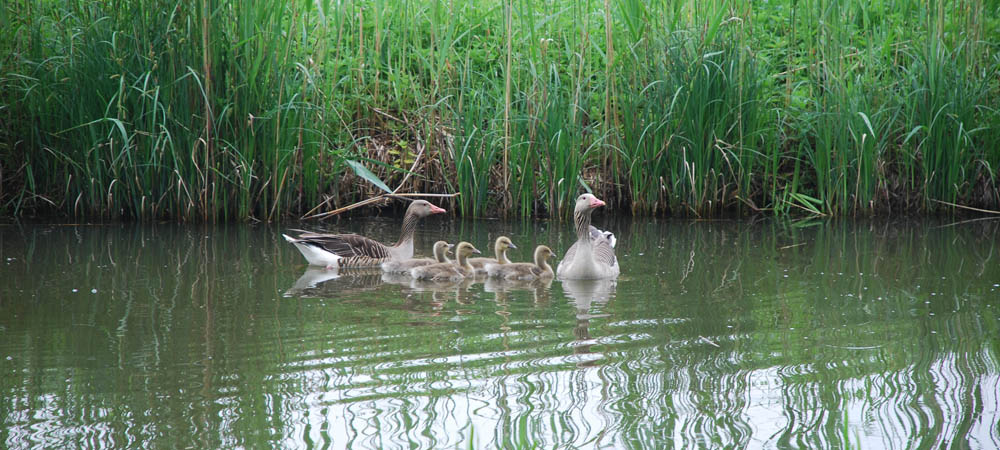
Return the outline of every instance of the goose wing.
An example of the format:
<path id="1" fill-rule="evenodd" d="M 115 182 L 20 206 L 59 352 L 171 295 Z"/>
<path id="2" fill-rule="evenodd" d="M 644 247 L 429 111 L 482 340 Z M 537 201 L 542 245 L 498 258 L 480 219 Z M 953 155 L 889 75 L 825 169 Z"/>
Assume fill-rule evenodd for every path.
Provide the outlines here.
<path id="1" fill-rule="evenodd" d="M 595 261 L 599 264 L 607 265 L 607 266 L 612 267 L 617 265 L 617 260 L 614 249 L 609 240 L 603 238 L 595 241 L 593 249 Z"/>
<path id="2" fill-rule="evenodd" d="M 354 234 L 330 234 L 304 233 L 297 238 L 298 241 L 308 245 L 312 245 L 329 252 L 345 258 L 358 257 L 364 257 L 376 259 L 386 258 L 390 257 L 389 249 L 383 244 L 370 238 Z"/>

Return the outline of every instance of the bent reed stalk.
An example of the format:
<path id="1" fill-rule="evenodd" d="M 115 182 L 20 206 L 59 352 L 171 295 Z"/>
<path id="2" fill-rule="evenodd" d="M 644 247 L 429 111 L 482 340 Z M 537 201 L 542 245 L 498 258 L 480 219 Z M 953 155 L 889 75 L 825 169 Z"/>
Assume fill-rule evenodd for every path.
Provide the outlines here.
<path id="1" fill-rule="evenodd" d="M 765 3 L 736 0 L 661 2 L 622 0 L 492 2 L 272 0 L 244 3 L 220 1 L 58 1 L 5 3 L 0 14 L 0 216 L 53 215 L 106 219 L 270 220 L 341 208 L 381 193 L 369 180 L 374 176 L 402 192 L 459 193 L 446 204 L 465 216 L 546 215 L 566 218 L 580 189 L 591 189 L 614 209 L 628 209 L 636 214 L 715 215 L 765 212 L 780 215 L 859 215 L 957 210 L 955 205 L 1000 210 L 1000 4 L 978 0 L 777 1 Z"/>

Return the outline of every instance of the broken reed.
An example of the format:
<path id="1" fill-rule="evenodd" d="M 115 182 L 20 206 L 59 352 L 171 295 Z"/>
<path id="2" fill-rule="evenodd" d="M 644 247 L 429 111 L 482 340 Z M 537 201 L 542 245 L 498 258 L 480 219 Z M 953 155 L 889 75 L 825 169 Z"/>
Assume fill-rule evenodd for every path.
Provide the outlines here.
<path id="1" fill-rule="evenodd" d="M 638 0 L 544 1 L 265 1 L 245 3 L 201 0 L 194 2 L 139 1 L 10 2 L 2 8 L 0 95 L 2 166 L 0 209 L 6 215 L 44 213 L 113 218 L 215 220 L 270 220 L 348 204 L 378 192 L 352 169 L 358 160 L 394 189 L 414 167 L 402 191 L 462 193 L 452 204 L 462 215 L 567 215 L 576 194 L 585 188 L 632 212 L 702 215 L 765 211 L 775 214 L 863 214 L 939 210 L 946 202 L 998 209 L 997 169 L 1000 159 L 999 5 L 983 1 L 718 1 L 647 2 Z"/>

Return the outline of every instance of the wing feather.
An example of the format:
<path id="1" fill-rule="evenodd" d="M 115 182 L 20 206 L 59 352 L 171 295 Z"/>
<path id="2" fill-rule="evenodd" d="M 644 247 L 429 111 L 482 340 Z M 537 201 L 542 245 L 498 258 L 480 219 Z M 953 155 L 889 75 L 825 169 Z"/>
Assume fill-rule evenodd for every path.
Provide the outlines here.
<path id="1" fill-rule="evenodd" d="M 296 239 L 300 242 L 311 245 L 345 258 L 360 257 L 375 259 L 388 258 L 390 254 L 389 250 L 384 244 L 369 238 L 355 234 L 330 234 L 304 233 Z"/>
<path id="2" fill-rule="evenodd" d="M 610 242 L 606 239 L 601 239 L 594 242 L 594 257 L 596 262 L 609 266 L 613 266 L 617 265 L 617 261 L 614 249 L 610 244 Z"/>

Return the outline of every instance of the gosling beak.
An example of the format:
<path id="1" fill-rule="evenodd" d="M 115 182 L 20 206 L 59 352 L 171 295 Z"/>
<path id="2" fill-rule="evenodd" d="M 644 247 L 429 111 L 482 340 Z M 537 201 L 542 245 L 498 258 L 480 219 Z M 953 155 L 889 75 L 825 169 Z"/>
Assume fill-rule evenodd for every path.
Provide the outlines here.
<path id="1" fill-rule="evenodd" d="M 481 251 L 475 248 L 473 248 L 472 251 L 473 254 L 481 254 Z"/>
<path id="2" fill-rule="evenodd" d="M 511 241 L 508 245 L 509 248 L 515 249 L 519 248 L 512 242 Z"/>

